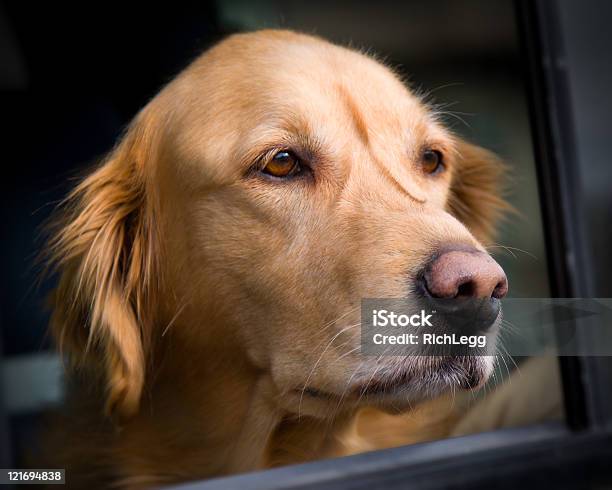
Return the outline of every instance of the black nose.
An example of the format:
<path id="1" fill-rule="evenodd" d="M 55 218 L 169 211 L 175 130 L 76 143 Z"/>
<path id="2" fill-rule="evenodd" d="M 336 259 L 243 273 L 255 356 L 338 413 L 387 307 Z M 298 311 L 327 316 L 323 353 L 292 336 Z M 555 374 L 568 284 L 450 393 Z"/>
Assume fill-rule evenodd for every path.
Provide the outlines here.
<path id="1" fill-rule="evenodd" d="M 487 254 L 474 248 L 449 248 L 434 256 L 418 276 L 417 287 L 431 308 L 444 317 L 447 328 L 452 331 L 464 334 L 474 334 L 486 331 L 495 323 L 501 307 L 500 300 L 507 294 L 508 284 L 506 276 L 500 265 Z"/>

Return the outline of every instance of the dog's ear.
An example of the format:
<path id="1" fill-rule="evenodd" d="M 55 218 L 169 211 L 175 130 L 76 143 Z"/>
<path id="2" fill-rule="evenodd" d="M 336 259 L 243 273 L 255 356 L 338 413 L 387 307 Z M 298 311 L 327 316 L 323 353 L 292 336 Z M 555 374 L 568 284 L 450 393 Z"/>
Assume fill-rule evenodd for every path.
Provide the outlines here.
<path id="1" fill-rule="evenodd" d="M 496 227 L 505 212 L 511 210 L 511 206 L 503 199 L 504 189 L 504 180 L 508 173 L 506 166 L 496 155 L 486 149 L 479 147 L 457 138 L 456 144 L 457 152 L 457 165 L 453 172 L 450 195 L 448 205 L 450 212 L 469 229 L 472 234 L 483 244 L 490 244 L 496 235 Z"/>
<path id="2" fill-rule="evenodd" d="M 98 169 L 85 178 L 70 194 L 58 211 L 58 216 L 52 223 L 52 232 L 47 251 L 49 265 L 60 274 L 59 283 L 52 297 L 53 308 L 51 327 L 59 346 L 76 365 L 94 365 L 94 369 L 102 371 L 107 388 L 106 413 L 123 418 L 131 416 L 138 408 L 145 378 L 145 363 L 151 343 L 151 310 L 158 283 L 157 250 L 158 241 L 155 226 L 155 205 L 146 187 L 147 169 L 153 156 L 151 132 L 142 115 L 131 126 L 122 140 Z"/>

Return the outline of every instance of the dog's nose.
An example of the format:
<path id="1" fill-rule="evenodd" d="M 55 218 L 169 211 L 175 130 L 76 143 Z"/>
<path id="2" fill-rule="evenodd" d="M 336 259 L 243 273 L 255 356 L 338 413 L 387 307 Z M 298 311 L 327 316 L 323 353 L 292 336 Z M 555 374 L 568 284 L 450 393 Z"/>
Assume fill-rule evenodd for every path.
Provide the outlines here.
<path id="1" fill-rule="evenodd" d="M 507 294 L 508 284 L 506 276 L 500 265 L 486 253 L 475 249 L 448 250 L 437 256 L 424 270 L 422 276 L 426 290 L 434 298 L 443 299 L 466 298 L 490 298 L 501 299 Z"/>
<path id="2" fill-rule="evenodd" d="M 488 331 L 495 323 L 501 308 L 500 299 L 506 295 L 508 290 L 507 278 L 501 266 L 486 253 L 473 248 L 455 248 L 445 250 L 434 257 L 419 275 L 418 285 L 429 307 L 443 320 L 441 324 L 445 330 L 466 334 L 474 334 Z"/>

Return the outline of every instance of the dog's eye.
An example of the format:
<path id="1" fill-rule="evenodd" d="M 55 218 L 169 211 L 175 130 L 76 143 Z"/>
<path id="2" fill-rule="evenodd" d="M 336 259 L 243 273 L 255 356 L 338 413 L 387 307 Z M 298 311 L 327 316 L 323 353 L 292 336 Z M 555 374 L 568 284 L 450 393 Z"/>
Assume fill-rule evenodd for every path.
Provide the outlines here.
<path id="1" fill-rule="evenodd" d="M 300 161 L 292 152 L 283 150 L 276 153 L 263 169 L 263 173 L 277 177 L 287 177 L 292 176 L 300 172 L 301 168 Z"/>
<path id="2" fill-rule="evenodd" d="M 435 174 L 441 171 L 444 167 L 443 156 L 441 152 L 437 150 L 432 150 L 430 149 L 425 151 L 422 156 L 422 162 L 421 162 L 423 170 L 428 174 Z"/>

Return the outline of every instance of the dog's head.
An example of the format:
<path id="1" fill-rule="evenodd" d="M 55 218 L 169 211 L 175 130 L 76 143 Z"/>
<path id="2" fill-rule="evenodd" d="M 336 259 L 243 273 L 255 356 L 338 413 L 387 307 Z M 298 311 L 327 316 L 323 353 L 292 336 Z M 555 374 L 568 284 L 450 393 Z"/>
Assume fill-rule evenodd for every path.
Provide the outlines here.
<path id="1" fill-rule="evenodd" d="M 494 156 L 453 136 L 393 72 L 372 58 L 313 37 L 282 31 L 266 31 L 233 36 L 202 55 L 151 101 L 134 120 L 120 143 L 100 168 L 85 179 L 72 194 L 50 251 L 63 272 L 55 298 L 54 330 L 60 341 L 78 358 L 85 357 L 88 344 L 98 362 L 105 362 L 110 405 L 129 415 L 137 409 L 151 351 L 167 329 L 176 348 L 216 345 L 223 351 L 232 350 L 260 372 L 269 375 L 281 395 L 278 402 L 288 410 L 321 415 L 337 404 L 408 402 L 456 384 L 480 384 L 491 372 L 491 358 L 364 357 L 360 353 L 359 305 L 361 298 L 412 297 L 424 302 L 439 298 L 482 297 L 496 301 L 507 289 L 504 273 L 483 248 L 504 205 L 497 186 L 501 166 Z"/>

